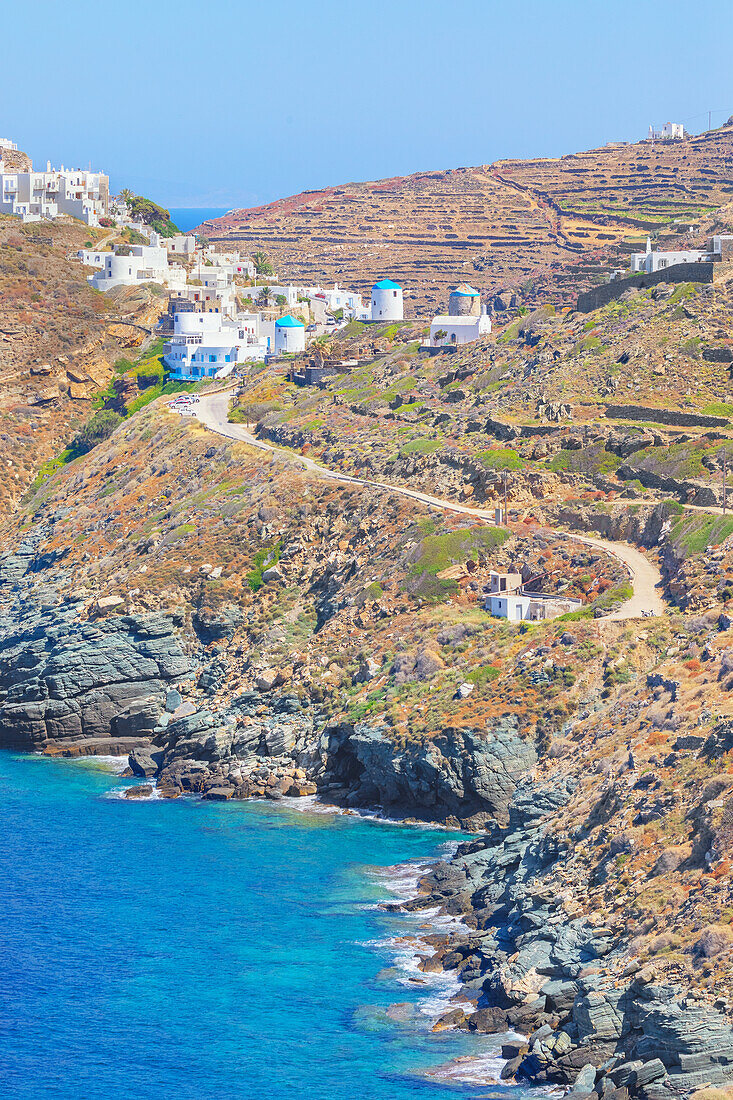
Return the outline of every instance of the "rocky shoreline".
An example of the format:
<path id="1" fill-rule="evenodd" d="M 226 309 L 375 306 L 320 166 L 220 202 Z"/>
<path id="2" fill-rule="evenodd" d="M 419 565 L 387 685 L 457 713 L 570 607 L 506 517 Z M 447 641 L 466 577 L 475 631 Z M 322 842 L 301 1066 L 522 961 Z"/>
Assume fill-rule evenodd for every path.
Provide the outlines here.
<path id="1" fill-rule="evenodd" d="M 695 993 L 651 962 L 640 961 L 621 922 L 605 923 L 577 903 L 577 868 L 567 874 L 566 864 L 603 818 L 596 809 L 570 827 L 558 822 L 579 788 L 581 770 L 559 760 L 540 768 L 540 744 L 522 737 L 515 715 L 503 716 L 480 730 L 445 728 L 430 740 L 398 743 L 378 723 L 333 721 L 315 702 L 307 705 L 284 685 L 243 692 L 225 702 L 207 702 L 203 677 L 191 678 L 195 664 L 177 616 L 159 613 L 84 619 L 73 597 L 52 606 L 27 602 L 22 616 L 8 615 L 0 625 L 4 637 L 0 660 L 0 745 L 67 756 L 129 750 L 129 774 L 155 782 L 157 795 L 170 798 L 193 794 L 212 800 L 314 796 L 344 808 L 377 808 L 389 816 L 460 826 L 482 834 L 459 845 L 454 857 L 439 862 L 422 878 L 418 895 L 397 907 L 416 914 L 428 909 L 460 919 L 465 927 L 435 934 L 421 967 L 455 972 L 463 1003 L 445 1013 L 435 1026 L 499 1035 L 513 1029 L 528 1038 L 504 1043 L 504 1079 L 570 1088 L 574 1097 L 661 1100 L 733 1082 L 733 1037 L 728 1000 Z M 608 860 L 624 854 L 625 836 L 611 836 Z M 702 816 L 699 820 L 702 856 L 712 844 Z M 679 738 L 678 754 L 699 749 L 694 738 Z M 656 782 L 653 771 L 633 789 Z M 716 799 L 703 794 L 699 813 Z"/>
<path id="2" fill-rule="evenodd" d="M 571 795 L 576 780 L 559 778 L 549 787 L 522 780 L 509 806 L 509 822 L 459 846 L 451 859 L 437 864 L 421 881 L 419 894 L 401 906 L 408 910 L 435 909 L 460 918 L 470 929 L 442 936 L 426 965 L 455 971 L 461 983 L 461 994 L 475 1005 L 471 1013 L 457 1007 L 444 1015 L 437 1025 L 493 1034 L 515 1029 L 528 1038 L 503 1044 L 504 1078 L 540 1085 L 554 1084 L 567 1087 L 574 1098 L 665 1100 L 733 1082 L 733 1036 L 727 1000 L 706 1001 L 663 979 L 652 965 L 640 965 L 624 936 L 585 917 L 568 917 L 560 884 L 567 843 L 545 828 L 551 815 Z"/>

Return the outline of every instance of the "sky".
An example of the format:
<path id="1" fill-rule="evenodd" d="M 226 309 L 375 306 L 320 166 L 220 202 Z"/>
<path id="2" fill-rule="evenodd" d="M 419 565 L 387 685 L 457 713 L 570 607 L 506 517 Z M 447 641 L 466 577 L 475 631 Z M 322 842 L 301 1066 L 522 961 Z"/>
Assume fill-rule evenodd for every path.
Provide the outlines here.
<path id="1" fill-rule="evenodd" d="M 189 0 L 125 0 L 124 5 L 85 0 L 39 0 L 23 6 L 0 0 L 3 47 L 0 68 L 0 137 L 10 137 L 43 168 L 46 162 L 107 171 L 113 192 L 126 186 L 169 207 L 237 207 L 255 205 L 304 190 L 422 171 L 481 164 L 508 157 L 556 156 L 616 140 L 638 140 L 650 125 L 681 120 L 693 133 L 720 124 L 733 114 L 733 83 L 717 49 L 733 32 L 733 4 L 725 0 L 543 0 Z"/>

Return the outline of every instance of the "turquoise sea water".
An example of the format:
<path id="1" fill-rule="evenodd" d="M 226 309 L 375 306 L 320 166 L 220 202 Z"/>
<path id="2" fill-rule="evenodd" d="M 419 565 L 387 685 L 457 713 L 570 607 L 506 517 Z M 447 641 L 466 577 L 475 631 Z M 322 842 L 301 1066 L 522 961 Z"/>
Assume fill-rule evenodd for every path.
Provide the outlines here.
<path id="1" fill-rule="evenodd" d="M 118 793 L 131 782 L 101 770 L 97 762 L 62 762 L 0 753 L 0 1095 L 20 1100 L 177 1097 L 186 1100 L 256 1098 L 326 1100 L 485 1097 L 493 1086 L 456 1083 L 455 1074 L 476 1078 L 475 1055 L 488 1060 L 500 1041 L 429 1033 L 429 1022 L 452 992 L 445 975 L 424 979 L 411 965 L 414 946 L 394 943 L 396 936 L 420 934 L 418 918 L 386 914 L 374 904 L 393 893 L 415 871 L 384 872 L 389 865 L 433 857 L 452 834 L 262 803 L 215 804 L 192 800 L 124 800 Z M 444 1081 L 424 1076 L 424 1070 L 470 1054 Z"/>
<path id="2" fill-rule="evenodd" d="M 229 208 L 170 208 L 170 214 L 172 222 L 184 233 L 188 233 L 206 220 L 217 218 L 227 213 Z"/>

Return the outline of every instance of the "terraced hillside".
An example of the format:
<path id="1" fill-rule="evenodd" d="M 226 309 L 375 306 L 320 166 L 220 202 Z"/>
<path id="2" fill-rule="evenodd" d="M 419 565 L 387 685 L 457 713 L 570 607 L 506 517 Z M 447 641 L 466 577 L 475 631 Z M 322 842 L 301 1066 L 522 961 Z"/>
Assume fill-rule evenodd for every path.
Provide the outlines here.
<path id="1" fill-rule="evenodd" d="M 506 287 L 521 288 L 528 299 L 551 294 L 556 301 L 569 301 L 611 267 L 651 230 L 673 238 L 689 225 L 730 200 L 733 187 L 733 125 L 679 142 L 606 147 L 551 160 L 505 161 L 492 165 L 418 174 L 306 192 L 259 207 L 235 211 L 200 228 L 212 241 L 236 244 L 249 251 L 260 247 L 272 256 L 283 279 L 337 281 L 364 291 L 385 273 L 402 282 L 408 292 L 408 311 L 418 316 L 445 302 L 447 287 L 464 277 L 492 296 Z"/>

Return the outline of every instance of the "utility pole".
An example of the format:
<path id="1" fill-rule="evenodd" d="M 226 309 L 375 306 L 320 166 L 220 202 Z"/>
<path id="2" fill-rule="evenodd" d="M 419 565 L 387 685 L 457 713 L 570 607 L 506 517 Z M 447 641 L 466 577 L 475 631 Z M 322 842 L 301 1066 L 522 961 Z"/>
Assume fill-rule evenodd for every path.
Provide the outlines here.
<path id="1" fill-rule="evenodd" d="M 711 114 L 712 114 L 711 110 L 708 111 L 709 119 L 708 131 L 710 131 L 712 127 L 711 124 Z"/>
<path id="2" fill-rule="evenodd" d="M 508 522 L 508 516 L 507 493 L 507 473 L 506 469 L 503 473 L 503 477 L 504 513 L 504 523 L 507 524 Z"/>

